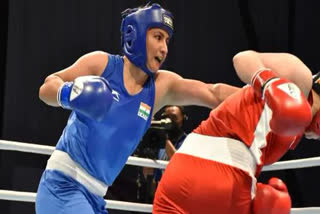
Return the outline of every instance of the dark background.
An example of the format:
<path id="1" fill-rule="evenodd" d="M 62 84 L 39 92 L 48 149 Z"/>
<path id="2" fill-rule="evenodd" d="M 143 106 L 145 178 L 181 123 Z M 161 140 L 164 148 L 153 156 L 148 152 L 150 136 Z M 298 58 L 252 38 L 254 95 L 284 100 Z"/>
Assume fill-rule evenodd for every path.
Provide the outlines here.
<path id="1" fill-rule="evenodd" d="M 96 50 L 102 50 L 111 53 L 120 53 L 120 12 L 129 7 L 136 7 L 149 2 L 140 0 L 70 0 L 66 1 L 20 0 L 3 0 L 0 14 L 2 22 L 0 34 L 0 139 L 48 145 L 54 146 L 64 128 L 69 112 L 61 109 L 47 106 L 38 99 L 38 89 L 47 75 L 70 65 L 83 54 Z M 222 82 L 242 86 L 232 67 L 232 56 L 242 50 L 251 49 L 259 51 L 282 52 L 289 52 L 299 56 L 314 73 L 320 68 L 320 62 L 318 58 L 319 44 L 320 1 L 314 0 L 305 1 L 291 0 L 239 0 L 223 1 L 201 0 L 195 1 L 173 0 L 150 2 L 160 2 L 162 6 L 170 10 L 175 16 L 175 34 L 169 46 L 169 54 L 164 68 L 174 71 L 186 78 L 193 78 L 208 82 Z M 0 189 L 36 192 L 41 173 L 45 167 L 48 156 L 6 151 L 0 151 Z M 277 176 L 286 181 L 291 194 L 294 207 L 320 206 L 319 191 L 319 167 L 263 173 L 259 180 L 264 181 L 271 176 Z M 283 159 L 292 159 L 319 156 L 319 142 L 303 140 L 294 152 L 289 152 Z M 0 213 L 34 213 L 34 203 L 0 201 Z M 186 107 L 189 119 L 185 127 L 188 132 L 207 116 L 209 109 L 197 107 Z M 128 182 L 114 188 L 123 189 L 121 197 L 114 193 L 114 197 L 124 201 L 127 197 L 123 194 L 130 185 L 135 185 Z"/>

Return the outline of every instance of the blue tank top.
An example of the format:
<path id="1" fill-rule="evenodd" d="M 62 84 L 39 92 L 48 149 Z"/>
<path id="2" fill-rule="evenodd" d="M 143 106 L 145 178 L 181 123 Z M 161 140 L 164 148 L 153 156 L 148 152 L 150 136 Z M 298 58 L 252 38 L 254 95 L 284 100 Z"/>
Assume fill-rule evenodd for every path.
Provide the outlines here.
<path id="1" fill-rule="evenodd" d="M 154 79 L 149 77 L 142 89 L 138 94 L 130 95 L 124 87 L 123 78 L 123 59 L 121 56 L 108 54 L 108 63 L 102 75 L 105 78 L 109 81 L 114 99 L 111 107 L 107 115 L 102 122 L 97 122 L 89 119 L 74 112 L 71 113 L 66 126 L 57 144 L 56 149 L 64 151 L 69 154 L 71 158 L 86 170 L 89 174 L 110 186 L 113 182 L 125 164 L 128 158 L 134 151 L 150 124 L 151 116 L 154 103 L 155 90 L 154 87 Z"/>

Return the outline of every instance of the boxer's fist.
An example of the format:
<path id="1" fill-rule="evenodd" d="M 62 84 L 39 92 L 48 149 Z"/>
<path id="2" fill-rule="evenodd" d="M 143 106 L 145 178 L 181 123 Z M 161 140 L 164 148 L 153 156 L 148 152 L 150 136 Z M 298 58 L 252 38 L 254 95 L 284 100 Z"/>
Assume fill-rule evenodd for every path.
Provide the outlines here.
<path id="1" fill-rule="evenodd" d="M 108 81 L 102 77 L 96 76 L 82 76 L 77 78 L 72 82 L 65 82 L 59 89 L 57 94 L 57 98 L 59 105 L 66 109 L 70 109 L 87 117 L 98 121 L 102 120 L 105 115 L 108 111 L 112 103 L 113 98 L 112 94 L 112 90 L 109 85 Z"/>
<path id="2" fill-rule="evenodd" d="M 291 199 L 286 186 L 284 182 L 277 178 L 271 178 L 268 183 L 268 184 L 257 183 L 256 194 L 256 195 L 252 202 L 252 208 L 253 214 L 288 214 L 290 213 L 291 205 Z"/>
<path id="3" fill-rule="evenodd" d="M 270 70 L 261 70 L 256 73 L 252 80 L 252 85 L 255 91 L 265 102 L 272 112 L 272 116 L 269 124 L 272 131 L 277 134 L 283 136 L 294 136 L 303 133 L 306 127 L 310 124 L 311 120 L 311 108 L 308 102 L 299 88 L 293 83 L 285 79 L 276 77 L 274 73 Z"/>

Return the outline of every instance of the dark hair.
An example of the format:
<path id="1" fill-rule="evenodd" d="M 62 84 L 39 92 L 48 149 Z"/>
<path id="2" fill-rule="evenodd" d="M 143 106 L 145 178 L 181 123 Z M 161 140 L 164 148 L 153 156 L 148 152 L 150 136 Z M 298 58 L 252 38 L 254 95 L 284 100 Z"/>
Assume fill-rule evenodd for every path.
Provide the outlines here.
<path id="1" fill-rule="evenodd" d="M 188 119 L 188 117 L 185 111 L 185 110 L 184 106 L 176 105 L 167 105 L 165 106 L 156 114 L 155 119 L 161 119 L 162 116 L 166 108 L 173 107 L 178 107 L 180 111 L 181 112 L 183 117 L 183 121 L 189 120 Z"/>
<path id="2" fill-rule="evenodd" d="M 146 5 L 137 7 L 135 8 L 128 8 L 121 12 L 122 19 L 129 15 L 130 14 L 135 12 L 140 9 L 145 8 L 149 6 L 150 6 L 151 3 L 149 1 Z"/>
<path id="3" fill-rule="evenodd" d="M 185 116 L 185 110 L 184 106 L 176 105 L 167 105 L 163 107 L 163 112 L 166 108 L 173 107 L 178 107 L 180 110 L 183 116 L 184 114 Z"/>
<path id="4" fill-rule="evenodd" d="M 136 12 L 137 10 L 145 8 L 150 6 L 151 4 L 151 2 L 148 2 L 146 5 L 137 7 L 135 8 L 128 8 L 121 12 L 121 17 L 122 19 L 129 15 L 130 14 Z M 172 17 L 173 17 L 172 13 L 169 10 L 165 9 L 168 13 L 170 13 Z M 161 8 L 160 4 L 159 5 Z"/>

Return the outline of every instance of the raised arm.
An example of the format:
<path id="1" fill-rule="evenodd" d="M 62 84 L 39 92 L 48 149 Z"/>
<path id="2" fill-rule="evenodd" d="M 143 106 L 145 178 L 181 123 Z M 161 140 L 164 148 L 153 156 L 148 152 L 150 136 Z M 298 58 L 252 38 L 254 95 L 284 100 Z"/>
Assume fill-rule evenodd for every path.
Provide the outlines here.
<path id="1" fill-rule="evenodd" d="M 253 76 L 257 71 L 266 68 L 271 69 L 277 76 L 285 78 L 291 81 L 297 85 L 302 91 L 305 97 L 307 97 L 311 89 L 312 85 L 312 74 L 308 67 L 303 63 L 300 59 L 293 55 L 288 53 L 259 53 L 251 50 L 241 52 L 234 56 L 233 61 L 234 67 L 240 79 L 245 83 L 250 83 Z"/>
<path id="2" fill-rule="evenodd" d="M 285 53 L 258 53 L 254 51 L 244 51 L 236 55 L 233 59 L 234 66 L 237 73 L 241 80 L 246 83 L 250 83 L 257 96 L 264 100 L 269 109 L 273 112 L 269 124 L 272 132 L 280 136 L 295 136 L 300 135 L 311 122 L 312 114 L 309 103 L 306 99 L 310 93 L 312 86 L 312 78 L 311 71 L 298 58 L 293 55 Z"/>

